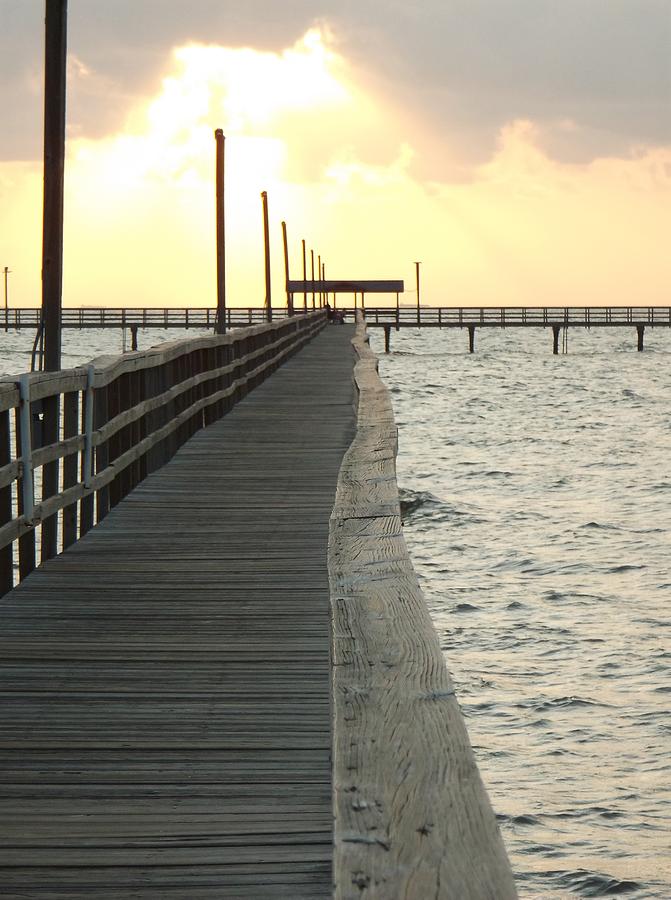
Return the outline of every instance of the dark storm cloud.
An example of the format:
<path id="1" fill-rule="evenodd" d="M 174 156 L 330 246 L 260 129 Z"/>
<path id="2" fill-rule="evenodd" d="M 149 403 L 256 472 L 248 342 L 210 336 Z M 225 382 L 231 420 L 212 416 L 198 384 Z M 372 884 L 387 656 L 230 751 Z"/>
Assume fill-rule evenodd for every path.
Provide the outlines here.
<path id="1" fill-rule="evenodd" d="M 316 20 L 331 23 L 341 52 L 369 75 L 399 107 L 411 111 L 430 133 L 473 160 L 488 155 L 500 126 L 514 118 L 527 117 L 545 124 L 549 149 L 560 156 L 579 159 L 601 154 L 624 153 L 635 143 L 671 143 L 671 3 L 667 0 L 425 0 L 419 3 L 408 0 L 311 0 L 247 0 L 234 3 L 224 0 L 69 0 L 69 48 L 74 57 L 69 88 L 69 133 L 97 136 L 120 127 L 131 104 L 156 89 L 167 67 L 170 48 L 193 41 L 279 50 L 294 43 Z M 0 0 L 0 101 L 5 112 L 0 149 L 3 159 L 37 158 L 40 154 L 43 0 Z M 567 131 L 561 121 L 574 120 L 578 130 Z"/>

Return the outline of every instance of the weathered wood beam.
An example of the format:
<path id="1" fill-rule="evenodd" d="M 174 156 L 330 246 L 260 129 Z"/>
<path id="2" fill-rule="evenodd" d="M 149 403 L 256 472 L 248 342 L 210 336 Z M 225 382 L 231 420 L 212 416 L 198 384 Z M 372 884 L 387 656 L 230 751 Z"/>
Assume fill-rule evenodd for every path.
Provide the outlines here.
<path id="1" fill-rule="evenodd" d="M 403 897 L 427 900 L 511 900 L 517 896 L 506 853 L 489 800 L 481 780 L 449 674 L 403 538 L 395 470 L 397 432 L 389 395 L 377 373 L 377 360 L 370 350 L 360 316 L 354 346 L 359 359 L 354 371 L 359 400 L 357 434 L 343 461 L 330 528 L 329 569 L 332 599 L 334 853 L 335 900 L 390 900 Z"/>

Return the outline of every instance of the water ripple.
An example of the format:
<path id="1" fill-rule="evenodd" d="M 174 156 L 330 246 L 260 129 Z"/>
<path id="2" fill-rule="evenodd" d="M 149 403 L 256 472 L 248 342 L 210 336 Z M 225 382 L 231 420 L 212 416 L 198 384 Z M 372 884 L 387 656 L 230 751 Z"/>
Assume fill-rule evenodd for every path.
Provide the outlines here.
<path id="1" fill-rule="evenodd" d="M 545 332 L 491 331 L 482 330 L 477 353 L 470 357 L 458 332 L 401 332 L 393 338 L 396 351 L 382 358 L 382 374 L 391 389 L 400 427 L 398 471 L 406 536 L 468 724 L 470 733 L 517 875 L 520 896 L 529 900 L 561 900 L 573 896 L 671 899 L 671 860 L 667 825 L 671 812 L 671 651 L 668 644 L 671 578 L 669 574 L 671 415 L 671 335 L 659 330 L 650 335 L 650 352 L 638 354 L 617 333 L 574 331 L 569 356 L 548 355 Z"/>

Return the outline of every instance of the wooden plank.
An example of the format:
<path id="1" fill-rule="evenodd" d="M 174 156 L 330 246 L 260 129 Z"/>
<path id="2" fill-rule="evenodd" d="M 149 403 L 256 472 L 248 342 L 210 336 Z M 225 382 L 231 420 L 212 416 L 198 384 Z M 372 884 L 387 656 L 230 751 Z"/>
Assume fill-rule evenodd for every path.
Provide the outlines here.
<path id="1" fill-rule="evenodd" d="M 339 478 L 329 540 L 329 568 L 331 584 L 334 734 L 335 900 L 359 900 L 363 896 L 388 899 L 402 897 L 471 900 L 516 898 L 515 886 L 495 818 L 479 776 L 462 717 L 434 629 L 404 543 L 395 476 L 396 435 L 389 394 L 377 375 L 377 361 L 368 344 L 360 316 L 354 346 L 359 359 L 355 369 L 359 406 L 357 435 L 345 456 Z"/>

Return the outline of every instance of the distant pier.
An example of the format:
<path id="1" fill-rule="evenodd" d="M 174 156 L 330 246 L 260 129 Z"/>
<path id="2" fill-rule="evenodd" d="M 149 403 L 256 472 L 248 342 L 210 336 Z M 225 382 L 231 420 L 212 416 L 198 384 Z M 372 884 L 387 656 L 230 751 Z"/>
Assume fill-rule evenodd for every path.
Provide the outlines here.
<path id="1" fill-rule="evenodd" d="M 581 307 L 577 306 L 555 307 L 385 307 L 372 306 L 364 308 L 367 327 L 384 328 L 385 352 L 390 352 L 392 330 L 404 328 L 429 328 L 466 329 L 468 336 L 468 346 L 471 353 L 475 352 L 475 334 L 477 328 L 545 328 L 551 330 L 553 354 L 558 354 L 560 350 L 560 336 L 570 328 L 632 328 L 636 330 L 638 351 L 644 351 L 644 337 L 646 328 L 671 328 L 671 307 Z M 354 314 L 351 310 L 345 310 L 346 319 Z"/>

